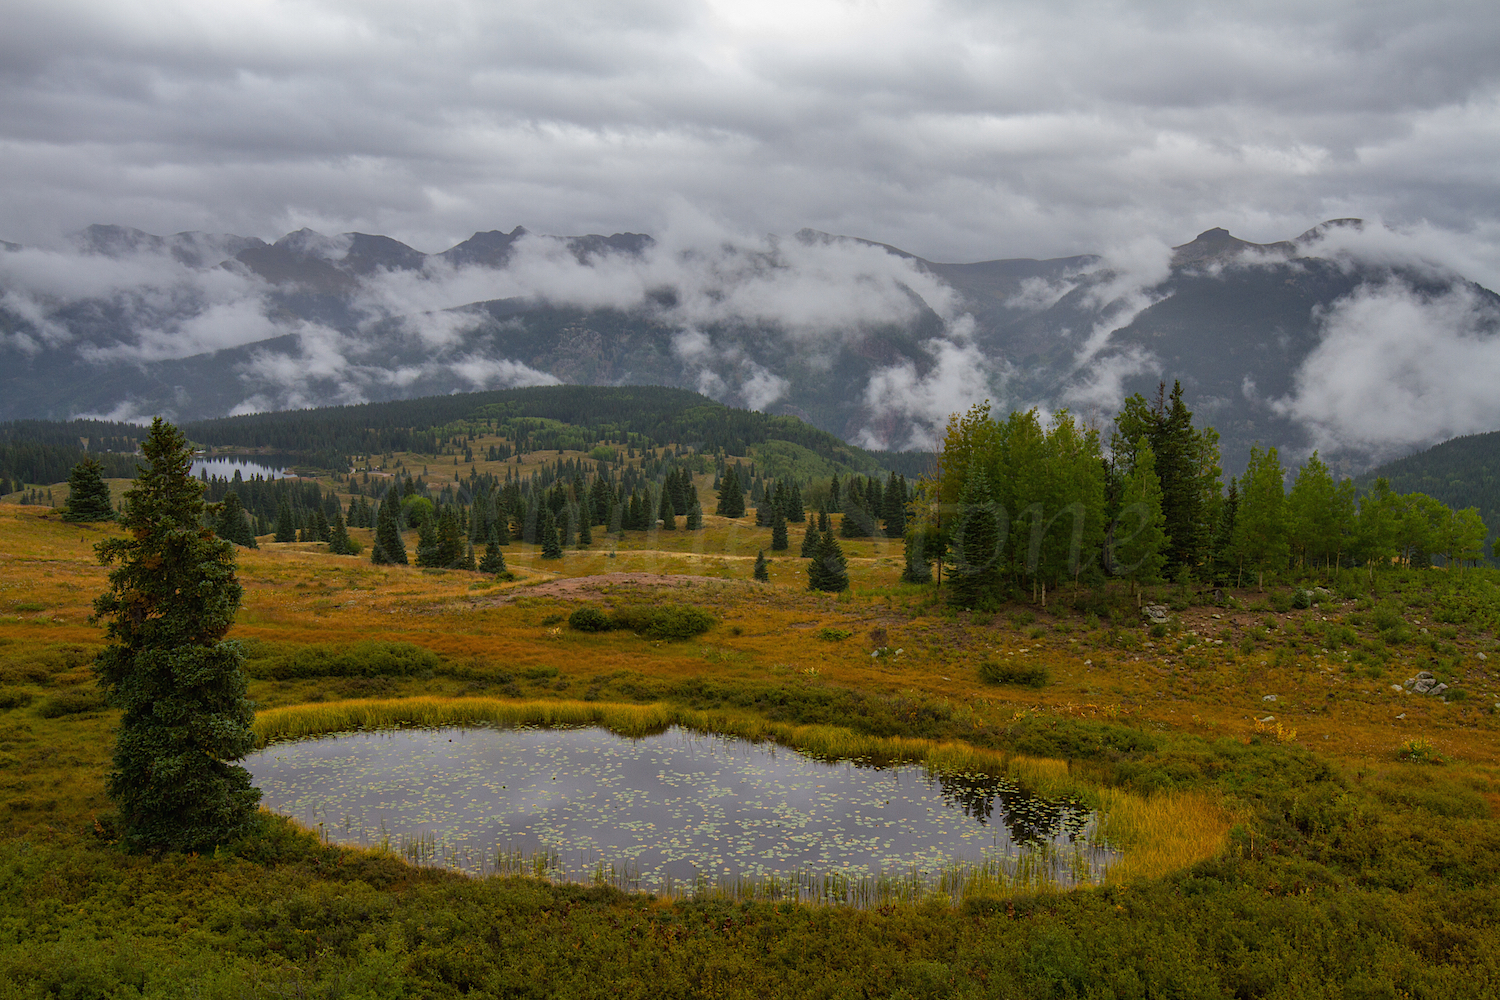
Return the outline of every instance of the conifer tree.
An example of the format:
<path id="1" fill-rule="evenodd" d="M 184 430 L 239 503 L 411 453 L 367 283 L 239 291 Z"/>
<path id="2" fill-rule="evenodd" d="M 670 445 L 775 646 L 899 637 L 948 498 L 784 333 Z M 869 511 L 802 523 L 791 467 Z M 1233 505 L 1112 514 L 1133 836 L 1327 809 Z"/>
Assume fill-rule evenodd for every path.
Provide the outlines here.
<path id="1" fill-rule="evenodd" d="M 382 500 L 377 513 L 375 535 L 371 559 L 372 563 L 379 565 L 408 565 L 408 558 L 403 537 L 399 528 L 397 509 L 400 499 L 399 490 L 393 488 L 388 490 Z"/>
<path id="2" fill-rule="evenodd" d="M 592 533 L 591 516 L 587 515 L 587 504 L 581 509 L 584 515 L 580 518 L 577 537 L 577 547 L 582 550 L 592 546 Z"/>
<path id="3" fill-rule="evenodd" d="M 436 562 L 433 564 L 445 568 L 465 568 L 464 534 L 461 527 L 458 511 L 455 505 L 445 505 L 438 518 Z"/>
<path id="4" fill-rule="evenodd" d="M 291 542 L 297 540 L 297 529 L 292 509 L 289 503 L 284 497 L 278 501 L 277 516 L 274 539 L 277 542 Z"/>
<path id="5" fill-rule="evenodd" d="M 786 521 L 780 509 L 773 510 L 771 547 L 773 551 L 785 551 L 789 546 Z"/>
<path id="6" fill-rule="evenodd" d="M 357 547 L 348 534 L 346 522 L 341 512 L 336 517 L 330 530 L 329 553 L 344 555 L 351 555 L 357 553 Z"/>
<path id="7" fill-rule="evenodd" d="M 483 557 L 478 565 L 478 571 L 495 577 L 508 571 L 501 551 L 497 529 L 492 525 L 487 538 Z"/>
<path id="8" fill-rule="evenodd" d="M 735 466 L 729 466 L 726 471 L 719 490 L 716 514 L 730 518 L 738 518 L 745 515 L 744 492 Z"/>
<path id="9" fill-rule="evenodd" d="M 676 531 L 676 513 L 672 499 L 670 490 L 664 488 L 661 493 L 661 499 L 658 511 L 658 517 L 661 521 L 663 530 Z"/>
<path id="10" fill-rule="evenodd" d="M 985 607 L 997 601 L 1002 576 L 1004 547 L 1007 525 L 1004 514 L 991 493 L 988 477 L 982 470 L 974 469 L 971 473 L 960 501 L 951 554 L 948 601 L 956 607 L 967 608 Z"/>
<path id="11" fill-rule="evenodd" d="M 804 533 L 803 539 L 800 550 L 800 556 L 804 558 L 810 558 L 816 553 L 819 533 L 815 524 L 809 523 Z"/>
<path id="12" fill-rule="evenodd" d="M 418 567 L 431 568 L 442 565 L 439 558 L 440 546 L 438 535 L 437 519 L 430 517 L 422 520 L 418 529 L 418 541 L 415 554 L 415 563 Z"/>
<path id="13" fill-rule="evenodd" d="M 904 538 L 904 568 L 900 578 L 902 582 L 924 584 L 932 582 L 931 557 L 925 545 L 930 534 L 923 526 L 911 525 Z"/>
<path id="14" fill-rule="evenodd" d="M 768 565 L 764 555 L 764 550 L 758 550 L 757 556 L 753 570 L 753 578 L 758 581 L 769 582 Z"/>
<path id="15" fill-rule="evenodd" d="M 806 520 L 805 504 L 798 484 L 794 478 L 790 484 L 786 516 L 788 521 L 792 523 L 802 523 Z"/>
<path id="16" fill-rule="evenodd" d="M 108 485 L 103 478 L 103 468 L 97 460 L 90 456 L 85 458 L 74 466 L 69 477 L 70 494 L 63 507 L 62 519 L 71 522 L 97 522 L 115 520 L 115 514 Z"/>
<path id="17" fill-rule="evenodd" d="M 685 528 L 690 531 L 701 529 L 703 522 L 703 513 L 701 505 L 694 496 L 685 521 Z"/>
<path id="18" fill-rule="evenodd" d="M 215 520 L 215 532 L 220 537 L 249 548 L 258 548 L 257 543 L 242 503 L 237 493 L 231 490 L 225 496 Z"/>
<path id="19" fill-rule="evenodd" d="M 807 566 L 809 581 L 809 589 L 830 592 L 840 592 L 848 588 L 847 561 L 841 548 L 831 532 L 821 532 L 818 536 L 817 547 Z"/>
<path id="20" fill-rule="evenodd" d="M 203 485 L 190 475 L 191 452 L 181 431 L 157 417 L 141 449 L 147 462 L 125 497 L 120 519 L 128 534 L 96 545 L 99 561 L 110 567 L 109 588 L 94 601 L 94 616 L 105 621 L 109 645 L 95 658 L 94 672 L 110 703 L 122 710 L 107 789 L 118 806 L 125 844 L 136 849 L 190 850 L 208 848 L 244 833 L 253 823 L 260 794 L 246 770 L 235 763 L 254 748 L 253 709 L 248 699 L 240 644 L 223 641 L 241 601 L 232 544 L 203 527 Z"/>
<path id="21" fill-rule="evenodd" d="M 904 536 L 905 526 L 906 484 L 904 478 L 893 473 L 889 480 L 884 494 L 882 516 L 886 536 L 890 538 L 899 538 Z"/>
<path id="22" fill-rule="evenodd" d="M 563 551 L 559 539 L 555 515 L 550 508 L 543 506 L 538 530 L 540 549 L 540 557 L 544 559 L 563 559 Z"/>

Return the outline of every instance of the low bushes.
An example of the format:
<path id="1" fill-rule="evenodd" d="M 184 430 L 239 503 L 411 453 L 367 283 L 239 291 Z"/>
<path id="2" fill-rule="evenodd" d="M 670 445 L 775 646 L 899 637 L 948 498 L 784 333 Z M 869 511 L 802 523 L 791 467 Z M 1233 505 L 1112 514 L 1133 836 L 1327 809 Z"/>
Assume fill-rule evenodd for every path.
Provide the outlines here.
<path id="1" fill-rule="evenodd" d="M 318 645 L 302 646 L 288 656 L 252 657 L 247 663 L 247 671 L 252 677 L 282 680 L 318 677 L 403 677 L 435 672 L 442 666 L 443 661 L 436 653 L 410 643 L 398 642 L 365 641 L 346 646 Z"/>
<path id="2" fill-rule="evenodd" d="M 1017 664 L 1009 660 L 998 661 L 987 660 L 980 663 L 979 672 L 981 679 L 987 683 L 1016 685 L 1037 688 L 1045 687 L 1049 682 L 1049 674 L 1045 666 Z"/>
<path id="3" fill-rule="evenodd" d="M 94 688 L 80 687 L 57 692 L 43 702 L 38 708 L 38 714 L 45 718 L 54 718 L 103 710 L 106 706 L 102 693 Z"/>
<path id="4" fill-rule="evenodd" d="M 678 604 L 629 605 L 616 609 L 610 616 L 594 607 L 579 608 L 569 616 L 568 623 L 574 629 L 587 632 L 599 632 L 615 629 L 627 630 L 658 639 L 677 639 L 688 638 L 705 632 L 716 623 L 716 619 L 706 611 L 691 606 Z"/>

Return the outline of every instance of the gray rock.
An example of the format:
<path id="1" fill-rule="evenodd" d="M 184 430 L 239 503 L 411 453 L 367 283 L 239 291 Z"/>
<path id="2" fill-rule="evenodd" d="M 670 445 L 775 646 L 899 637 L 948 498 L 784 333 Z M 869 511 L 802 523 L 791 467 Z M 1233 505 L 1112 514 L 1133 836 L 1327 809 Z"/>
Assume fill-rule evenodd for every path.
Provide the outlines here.
<path id="1" fill-rule="evenodd" d="M 1171 616 L 1170 608 L 1164 605 L 1154 604 L 1146 605 L 1142 608 L 1143 615 L 1153 624 L 1169 624 Z"/>
<path id="2" fill-rule="evenodd" d="M 1270 694 L 1263 696 L 1263 702 L 1275 702 L 1278 700 L 1277 695 L 1273 694 Z"/>

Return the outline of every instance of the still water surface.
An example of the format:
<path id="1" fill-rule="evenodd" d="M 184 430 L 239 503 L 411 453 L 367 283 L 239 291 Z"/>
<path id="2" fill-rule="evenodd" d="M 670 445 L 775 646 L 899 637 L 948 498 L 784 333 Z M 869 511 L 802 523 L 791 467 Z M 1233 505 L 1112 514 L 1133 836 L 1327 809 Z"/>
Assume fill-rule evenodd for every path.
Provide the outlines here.
<path id="1" fill-rule="evenodd" d="M 654 888 L 706 879 L 718 882 L 834 872 L 853 878 L 932 872 L 964 865 L 994 865 L 1024 854 L 1052 859 L 1057 883 L 1097 879 L 1114 853 L 1095 843 L 1096 817 L 1076 802 L 1038 798 L 992 776 L 935 776 L 919 765 L 882 768 L 819 761 L 783 747 L 674 729 L 643 739 L 626 739 L 599 728 L 440 728 L 351 734 L 273 745 L 245 760 L 269 808 L 291 816 L 341 844 L 387 844 L 416 858 L 479 872 L 494 870 L 498 859 L 546 856 L 548 874 L 569 878 L 597 877 L 600 870 L 629 873 L 630 884 Z"/>
<path id="2" fill-rule="evenodd" d="M 247 480 L 257 475 L 267 479 L 281 478 L 287 475 L 283 464 L 273 459 L 274 464 L 270 465 L 255 461 L 247 457 L 218 457 L 207 459 L 194 459 L 191 465 L 191 474 L 196 477 L 206 472 L 208 476 L 231 480 L 237 470 L 243 479 Z"/>

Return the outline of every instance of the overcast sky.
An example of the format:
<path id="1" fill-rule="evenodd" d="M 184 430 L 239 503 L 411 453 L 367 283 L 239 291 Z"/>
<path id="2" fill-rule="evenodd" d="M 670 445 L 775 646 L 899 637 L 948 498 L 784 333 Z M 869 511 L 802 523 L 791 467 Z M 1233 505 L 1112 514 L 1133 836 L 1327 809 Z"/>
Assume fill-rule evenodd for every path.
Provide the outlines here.
<path id="1" fill-rule="evenodd" d="M 43 245 L 94 221 L 166 233 L 191 229 L 275 238 L 295 228 L 386 233 L 431 253 L 481 230 L 524 226 L 545 233 L 687 230 L 790 233 L 804 226 L 875 239 L 939 260 L 1063 255 L 1125 245 L 1141 236 L 1177 244 L 1214 225 L 1256 242 L 1292 237 L 1323 218 L 1352 215 L 1441 232 L 1496 271 L 1500 230 L 1500 8 L 1492 2 L 1253 2 L 1218 3 L 908 2 L 901 0 L 358 0 L 7 0 L 0 43 L 0 238 Z"/>

